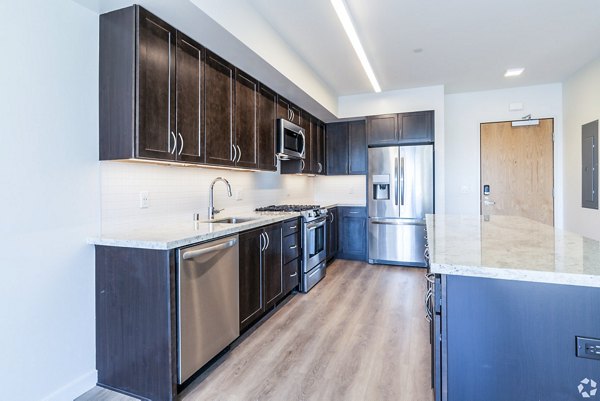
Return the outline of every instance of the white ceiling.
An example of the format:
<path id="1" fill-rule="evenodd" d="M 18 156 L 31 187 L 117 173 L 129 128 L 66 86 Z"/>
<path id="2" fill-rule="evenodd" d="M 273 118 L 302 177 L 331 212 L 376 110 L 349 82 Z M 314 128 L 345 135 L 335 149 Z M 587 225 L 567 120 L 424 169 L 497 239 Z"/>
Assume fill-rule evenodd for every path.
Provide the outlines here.
<path id="1" fill-rule="evenodd" d="M 506 0 L 502 1 L 468 0 L 346 0 L 350 14 L 383 91 L 443 84 L 449 93 L 530 85 L 561 81 L 588 62 L 600 55 L 600 2 L 595 0 Z M 227 5 L 235 8 L 235 3 L 246 2 L 253 6 L 281 37 L 331 88 L 337 96 L 371 92 L 372 88 L 328 0 L 229 0 Z M 527 68 L 521 77 L 509 79 L 502 77 L 507 68 L 520 66 Z M 420 54 L 413 51 L 417 48 L 424 49 Z"/>

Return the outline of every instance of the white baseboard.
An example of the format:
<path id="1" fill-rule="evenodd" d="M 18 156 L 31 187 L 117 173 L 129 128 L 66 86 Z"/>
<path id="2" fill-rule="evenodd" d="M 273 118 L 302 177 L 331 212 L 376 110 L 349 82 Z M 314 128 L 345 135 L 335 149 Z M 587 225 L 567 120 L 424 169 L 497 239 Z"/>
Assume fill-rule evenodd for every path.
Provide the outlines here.
<path id="1" fill-rule="evenodd" d="M 81 376 L 69 383 L 63 386 L 49 395 L 44 397 L 42 401 L 72 401 L 97 385 L 97 370 L 94 370 Z"/>

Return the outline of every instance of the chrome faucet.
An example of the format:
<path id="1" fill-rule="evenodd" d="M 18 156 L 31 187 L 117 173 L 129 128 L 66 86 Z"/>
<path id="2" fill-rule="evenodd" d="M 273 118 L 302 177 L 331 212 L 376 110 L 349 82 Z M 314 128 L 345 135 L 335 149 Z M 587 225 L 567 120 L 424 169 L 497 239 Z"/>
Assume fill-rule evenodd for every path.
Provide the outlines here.
<path id="1" fill-rule="evenodd" d="M 214 190 L 214 186 L 217 181 L 221 181 L 225 183 L 227 187 L 227 191 L 228 197 L 232 197 L 232 192 L 230 183 L 225 179 L 221 177 L 216 177 L 212 182 L 210 186 L 209 195 L 209 199 L 208 216 L 210 220 L 214 219 L 214 215 L 222 211 L 224 209 L 215 209 L 214 206 L 213 194 Z"/>

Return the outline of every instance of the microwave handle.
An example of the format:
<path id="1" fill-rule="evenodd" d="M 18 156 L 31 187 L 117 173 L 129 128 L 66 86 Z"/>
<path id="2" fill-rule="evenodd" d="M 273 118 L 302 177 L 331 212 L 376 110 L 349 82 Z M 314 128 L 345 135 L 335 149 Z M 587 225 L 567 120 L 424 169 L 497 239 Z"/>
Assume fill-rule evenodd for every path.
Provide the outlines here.
<path id="1" fill-rule="evenodd" d="M 305 150 L 306 143 L 305 136 L 303 130 L 300 130 L 299 133 L 302 137 L 302 146 L 303 148 L 301 153 L 305 153 L 306 148 Z"/>

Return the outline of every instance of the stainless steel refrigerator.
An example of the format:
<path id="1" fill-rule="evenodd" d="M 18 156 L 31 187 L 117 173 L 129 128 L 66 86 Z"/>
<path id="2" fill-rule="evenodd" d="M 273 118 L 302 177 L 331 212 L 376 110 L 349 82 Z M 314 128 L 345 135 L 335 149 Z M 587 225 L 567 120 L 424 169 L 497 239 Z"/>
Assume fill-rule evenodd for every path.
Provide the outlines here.
<path id="1" fill-rule="evenodd" d="M 425 215 L 434 212 L 434 186 L 433 145 L 420 145 L 416 146 L 400 146 L 368 148 L 368 211 L 369 215 L 368 228 L 368 262 L 412 266 L 427 266 L 424 258 L 425 244 Z"/>

